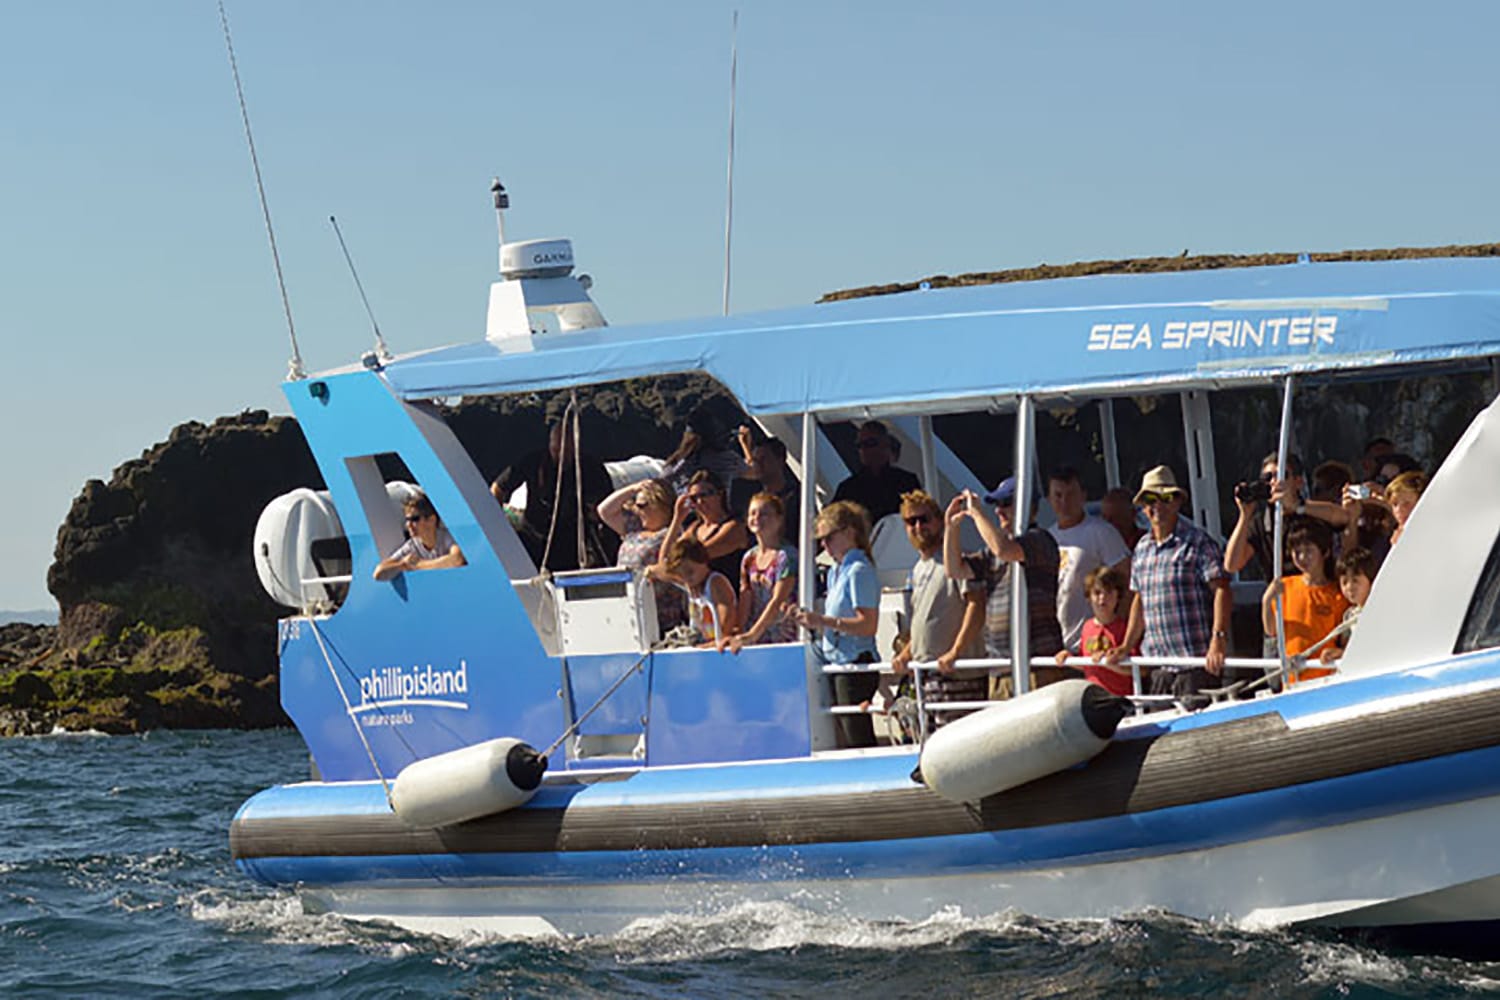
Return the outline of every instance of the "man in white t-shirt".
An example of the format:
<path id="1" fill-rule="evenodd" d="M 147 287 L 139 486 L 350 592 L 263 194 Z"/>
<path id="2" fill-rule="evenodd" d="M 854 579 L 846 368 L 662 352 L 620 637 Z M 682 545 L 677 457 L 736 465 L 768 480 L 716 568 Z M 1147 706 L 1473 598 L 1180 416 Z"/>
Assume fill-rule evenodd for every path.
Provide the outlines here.
<path id="1" fill-rule="evenodd" d="M 1057 519 L 1056 525 L 1048 529 L 1058 545 L 1060 560 L 1057 599 L 1058 618 L 1067 649 L 1077 648 L 1084 623 L 1090 618 L 1091 610 L 1084 585 L 1085 577 L 1098 566 L 1113 566 L 1129 579 L 1130 553 L 1117 529 L 1099 517 L 1085 514 L 1086 497 L 1077 471 L 1070 467 L 1059 467 L 1048 476 L 1047 499 Z M 1118 610 L 1122 614 L 1128 614 L 1128 606 Z"/>

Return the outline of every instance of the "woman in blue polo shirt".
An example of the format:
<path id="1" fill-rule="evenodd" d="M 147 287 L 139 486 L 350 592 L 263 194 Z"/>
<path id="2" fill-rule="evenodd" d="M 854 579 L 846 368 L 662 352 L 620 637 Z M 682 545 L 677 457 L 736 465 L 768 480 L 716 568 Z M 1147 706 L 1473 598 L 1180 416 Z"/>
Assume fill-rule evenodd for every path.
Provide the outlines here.
<path id="1" fill-rule="evenodd" d="M 869 557 L 869 520 L 863 508 L 851 501 L 838 501 L 823 509 L 814 522 L 814 535 L 835 563 L 828 574 L 824 613 L 799 608 L 796 617 L 799 625 L 818 631 L 818 647 L 825 662 L 832 664 L 876 663 L 876 636 L 880 590 L 875 568 Z M 836 705 L 858 705 L 869 701 L 875 694 L 879 679 L 876 673 L 834 674 L 833 685 Z M 863 747 L 875 745 L 873 723 L 869 715 L 841 715 L 834 717 L 840 747 Z"/>

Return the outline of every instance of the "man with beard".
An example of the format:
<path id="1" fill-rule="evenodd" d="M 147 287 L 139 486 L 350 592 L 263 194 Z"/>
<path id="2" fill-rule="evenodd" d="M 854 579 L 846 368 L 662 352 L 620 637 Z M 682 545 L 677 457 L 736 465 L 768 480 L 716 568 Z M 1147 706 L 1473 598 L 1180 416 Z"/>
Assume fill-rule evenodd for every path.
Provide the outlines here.
<path id="1" fill-rule="evenodd" d="M 924 665 L 936 664 L 936 671 L 928 670 L 922 674 L 922 689 L 925 702 L 984 701 L 988 696 L 988 673 L 984 670 L 955 672 L 954 664 L 958 659 L 983 657 L 984 591 L 972 587 L 967 594 L 959 582 L 947 576 L 941 558 L 946 522 L 936 501 L 923 490 L 913 490 L 902 495 L 900 511 L 909 540 L 920 556 L 907 577 L 912 599 L 909 635 L 898 641 L 899 650 L 891 662 L 897 675 L 906 674 L 913 662 Z M 931 728 L 935 729 L 967 713 L 934 713 Z"/>

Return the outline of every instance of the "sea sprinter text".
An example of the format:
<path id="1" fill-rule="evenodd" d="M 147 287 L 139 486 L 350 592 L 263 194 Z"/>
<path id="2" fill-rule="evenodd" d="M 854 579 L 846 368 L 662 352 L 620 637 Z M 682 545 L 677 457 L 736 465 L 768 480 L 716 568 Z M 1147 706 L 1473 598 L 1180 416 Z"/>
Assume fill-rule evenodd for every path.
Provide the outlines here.
<path id="1" fill-rule="evenodd" d="M 1319 344 L 1333 345 L 1338 322 L 1338 315 L 1306 315 L 1268 317 L 1260 320 L 1226 319 L 1165 322 L 1154 331 L 1151 323 L 1100 323 L 1090 326 L 1087 350 L 1091 351 L 1184 350 L 1198 345 L 1231 348 L 1266 347 L 1314 348 Z"/>

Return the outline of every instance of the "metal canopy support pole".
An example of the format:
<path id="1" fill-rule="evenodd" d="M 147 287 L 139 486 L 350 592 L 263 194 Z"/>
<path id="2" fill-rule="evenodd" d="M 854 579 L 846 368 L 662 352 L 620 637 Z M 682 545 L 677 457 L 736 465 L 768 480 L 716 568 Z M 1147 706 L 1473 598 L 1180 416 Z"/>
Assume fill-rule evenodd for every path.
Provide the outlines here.
<path id="1" fill-rule="evenodd" d="M 931 414 L 923 414 L 918 417 L 918 432 L 921 455 L 922 481 L 923 488 L 936 499 L 940 493 Z"/>
<path id="2" fill-rule="evenodd" d="M 1294 389 L 1294 376 L 1286 375 L 1284 382 L 1284 393 L 1277 456 L 1278 479 L 1287 467 L 1291 433 L 1292 404 Z M 1283 574 L 1284 506 L 1279 503 L 1274 506 L 1272 550 L 1273 566 L 1273 581 L 1281 581 Z M 1285 636 L 1284 596 L 1277 603 L 1276 627 L 1278 656 L 1284 679 L 1288 676 L 1285 672 L 1288 665 Z"/>
<path id="3" fill-rule="evenodd" d="M 1180 393 L 1188 471 L 1188 485 L 1191 501 L 1191 516 L 1194 523 L 1222 542 L 1224 538 L 1219 508 L 1211 417 L 1207 393 L 1199 389 Z"/>
<path id="4" fill-rule="evenodd" d="M 817 596 L 816 564 L 817 544 L 814 535 L 814 520 L 817 513 L 818 457 L 819 432 L 816 416 L 810 411 L 802 415 L 801 438 L 801 459 L 802 469 L 799 528 L 798 605 L 804 608 L 814 608 Z M 812 750 L 829 749 L 837 744 L 833 718 L 826 710 L 831 704 L 828 685 L 823 678 L 821 660 L 812 642 L 804 640 L 810 737 Z"/>
<path id="5" fill-rule="evenodd" d="M 1116 429 L 1112 399 L 1102 399 L 1098 404 L 1100 415 L 1102 446 L 1106 477 L 1106 485 L 1109 490 L 1121 485 Z"/>
<path id="6" fill-rule="evenodd" d="M 1033 487 L 1031 474 L 1035 416 L 1034 400 L 1029 396 L 1021 396 L 1017 408 L 1014 472 L 1016 487 L 1013 528 L 1017 536 L 1024 533 L 1030 523 Z M 1015 561 L 1009 568 L 1011 587 L 1011 613 L 1010 618 L 1012 674 L 1015 695 L 1019 696 L 1029 691 L 1029 605 L 1023 563 Z"/>

